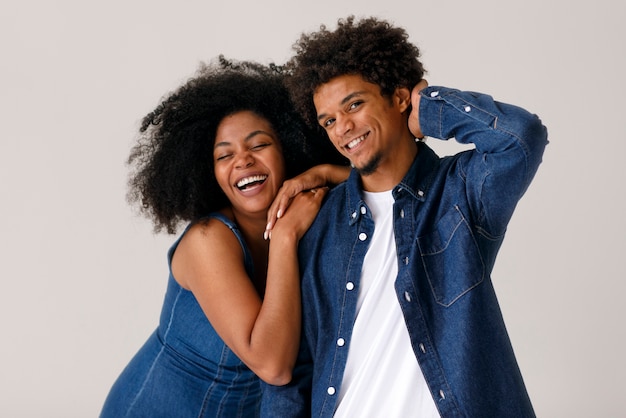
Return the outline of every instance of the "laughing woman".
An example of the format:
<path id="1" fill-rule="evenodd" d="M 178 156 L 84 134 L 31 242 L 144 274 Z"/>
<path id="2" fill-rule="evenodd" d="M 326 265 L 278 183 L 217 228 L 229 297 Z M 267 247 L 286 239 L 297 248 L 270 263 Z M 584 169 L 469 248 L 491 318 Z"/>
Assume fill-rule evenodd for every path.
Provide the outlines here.
<path id="1" fill-rule="evenodd" d="M 301 193 L 294 198 L 288 211 L 273 225 L 271 241 L 264 238 L 268 210 L 284 181 L 317 164 L 340 161 L 334 151 L 320 148 L 328 141 L 312 139 L 290 102 L 278 68 L 248 62 L 234 63 L 221 58 L 217 61 L 200 69 L 197 75 L 165 98 L 156 109 L 143 119 L 139 139 L 128 158 L 131 169 L 129 198 L 153 221 L 156 232 L 163 230 L 173 234 L 182 223 L 188 224 L 168 253 L 169 281 L 158 327 L 116 380 L 104 404 L 101 417 L 224 417 L 253 417 L 258 415 L 261 391 L 260 378 L 271 384 L 282 385 L 290 381 L 300 338 L 300 296 L 297 251 L 298 242 L 315 217 L 326 192 L 322 185 L 337 183 L 347 177 L 348 169 L 325 164 L 318 165 L 299 177 L 310 191 Z"/>

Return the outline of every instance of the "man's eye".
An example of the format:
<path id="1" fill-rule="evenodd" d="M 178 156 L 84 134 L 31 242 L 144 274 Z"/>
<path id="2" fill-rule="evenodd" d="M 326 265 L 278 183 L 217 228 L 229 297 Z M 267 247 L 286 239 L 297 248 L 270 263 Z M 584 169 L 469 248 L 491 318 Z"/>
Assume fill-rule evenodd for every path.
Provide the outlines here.
<path id="1" fill-rule="evenodd" d="M 352 103 L 351 103 L 349 107 L 352 110 L 359 107 L 363 102 L 361 101 L 357 101 Z"/>
<path id="2" fill-rule="evenodd" d="M 336 120 L 334 119 L 327 119 L 327 120 L 323 122 L 323 127 L 327 128 L 328 127 Z"/>

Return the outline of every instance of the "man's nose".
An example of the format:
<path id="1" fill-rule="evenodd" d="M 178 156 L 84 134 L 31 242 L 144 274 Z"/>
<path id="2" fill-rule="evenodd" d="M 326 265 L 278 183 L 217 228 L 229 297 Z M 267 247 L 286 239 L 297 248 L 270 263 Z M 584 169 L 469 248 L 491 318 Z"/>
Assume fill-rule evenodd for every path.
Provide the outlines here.
<path id="1" fill-rule="evenodd" d="M 336 118 L 335 125 L 336 134 L 340 137 L 342 137 L 351 132 L 354 126 L 353 122 L 349 116 L 345 115 L 346 116 L 340 116 Z"/>

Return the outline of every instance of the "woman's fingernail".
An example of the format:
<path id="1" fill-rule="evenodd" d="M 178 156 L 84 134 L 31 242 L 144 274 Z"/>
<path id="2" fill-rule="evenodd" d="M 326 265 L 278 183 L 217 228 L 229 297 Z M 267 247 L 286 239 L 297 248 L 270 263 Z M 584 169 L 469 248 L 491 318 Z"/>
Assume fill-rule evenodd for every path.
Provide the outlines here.
<path id="1" fill-rule="evenodd" d="M 277 218 L 281 218 L 282 214 L 282 210 L 278 210 L 277 215 L 276 214 Z"/>
<path id="2" fill-rule="evenodd" d="M 268 239 L 268 230 L 265 230 L 263 236 L 265 241 L 266 240 Z"/>

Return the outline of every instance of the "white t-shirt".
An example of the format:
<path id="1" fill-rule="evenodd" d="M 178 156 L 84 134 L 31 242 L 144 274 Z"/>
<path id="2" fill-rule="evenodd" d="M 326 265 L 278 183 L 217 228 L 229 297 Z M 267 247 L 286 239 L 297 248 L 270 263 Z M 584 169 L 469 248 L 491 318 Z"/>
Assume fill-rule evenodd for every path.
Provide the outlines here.
<path id="1" fill-rule="evenodd" d="M 440 417 L 411 346 L 408 333 L 394 288 L 394 283 L 398 273 L 397 257 L 393 224 L 393 197 L 389 191 L 378 193 L 364 192 L 366 202 L 372 212 L 375 228 L 363 266 L 359 290 L 355 322 L 337 408 L 334 414 L 335 418 L 372 417 Z"/>

